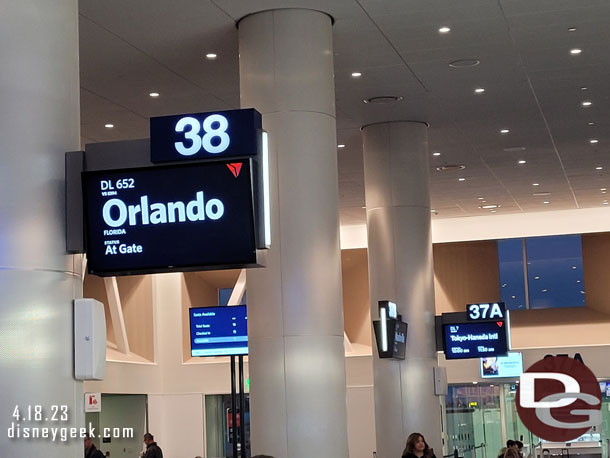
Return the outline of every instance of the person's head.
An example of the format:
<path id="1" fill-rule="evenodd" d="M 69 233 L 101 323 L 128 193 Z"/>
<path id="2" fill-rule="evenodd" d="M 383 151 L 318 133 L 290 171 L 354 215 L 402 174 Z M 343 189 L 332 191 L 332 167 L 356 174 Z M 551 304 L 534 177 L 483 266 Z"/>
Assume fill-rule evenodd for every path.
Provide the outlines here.
<path id="1" fill-rule="evenodd" d="M 520 456 L 516 447 L 512 446 L 513 447 L 508 447 L 504 455 L 504 458 L 520 458 Z"/>
<path id="2" fill-rule="evenodd" d="M 416 432 L 409 435 L 407 439 L 405 449 L 403 454 L 410 453 L 414 454 L 419 453 L 427 454 L 429 447 L 424 438 L 422 434 Z"/>
<path id="3" fill-rule="evenodd" d="M 518 450 L 521 451 L 521 449 L 522 449 L 524 445 L 521 441 L 517 440 L 516 439 L 515 443 Z"/>
<path id="4" fill-rule="evenodd" d="M 92 438 L 88 435 L 84 437 L 84 448 L 87 450 L 91 448 L 93 444 Z"/>
<path id="5" fill-rule="evenodd" d="M 507 449 L 516 448 L 516 442 L 513 440 L 507 440 L 506 445 Z"/>
<path id="6" fill-rule="evenodd" d="M 154 442 L 154 436 L 148 432 L 144 434 L 144 442 L 147 446 Z"/>

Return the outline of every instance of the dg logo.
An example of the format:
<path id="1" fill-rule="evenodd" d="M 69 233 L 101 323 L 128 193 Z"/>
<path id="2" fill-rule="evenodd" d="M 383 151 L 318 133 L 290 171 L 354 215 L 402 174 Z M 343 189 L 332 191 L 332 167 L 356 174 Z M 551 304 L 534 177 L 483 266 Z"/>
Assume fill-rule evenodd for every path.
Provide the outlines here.
<path id="1" fill-rule="evenodd" d="M 594 426 L 599 426 L 602 421 L 601 411 L 602 397 L 598 381 L 590 369 L 581 362 L 566 356 L 549 356 L 535 363 L 522 374 L 516 397 L 518 414 L 522 422 L 533 434 L 548 441 L 559 442 L 566 442 L 577 438 Z"/>

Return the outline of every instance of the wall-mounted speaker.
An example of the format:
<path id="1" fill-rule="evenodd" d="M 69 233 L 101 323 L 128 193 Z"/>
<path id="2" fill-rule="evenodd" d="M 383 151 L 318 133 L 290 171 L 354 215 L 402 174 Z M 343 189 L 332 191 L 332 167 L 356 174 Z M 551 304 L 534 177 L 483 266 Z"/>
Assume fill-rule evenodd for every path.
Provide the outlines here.
<path id="1" fill-rule="evenodd" d="M 74 302 L 74 352 L 75 378 L 81 380 L 103 380 L 105 374 L 106 358 L 106 326 L 104 309 L 104 305 L 100 302 L 94 299 L 88 298 L 76 299 Z"/>

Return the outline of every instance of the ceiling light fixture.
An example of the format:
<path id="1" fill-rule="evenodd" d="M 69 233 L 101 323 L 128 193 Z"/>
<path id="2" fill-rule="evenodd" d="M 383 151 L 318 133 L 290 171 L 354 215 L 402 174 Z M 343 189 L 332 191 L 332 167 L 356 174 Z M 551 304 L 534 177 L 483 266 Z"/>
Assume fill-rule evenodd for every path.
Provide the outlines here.
<path id="1" fill-rule="evenodd" d="M 462 170 L 466 168 L 466 166 L 464 165 L 445 165 L 443 166 L 439 166 L 434 169 L 437 171 L 451 171 Z"/>
<path id="2" fill-rule="evenodd" d="M 157 92 L 153 92 L 149 93 L 149 95 L 151 98 L 156 98 L 160 96 L 161 95 Z"/>
<path id="3" fill-rule="evenodd" d="M 362 73 L 358 72 L 352 72 L 351 75 L 352 77 L 357 78 L 362 76 Z"/>
<path id="4" fill-rule="evenodd" d="M 213 53 L 207 53 L 205 57 L 210 60 L 216 59 L 217 58 L 217 54 Z"/>
<path id="5" fill-rule="evenodd" d="M 489 205 L 484 205 L 479 207 L 479 208 L 484 209 L 493 209 L 501 207 L 501 205 L 491 204 Z"/>
<path id="6" fill-rule="evenodd" d="M 490 210 L 491 213 L 495 213 L 498 211 L 496 210 Z"/>
<path id="7" fill-rule="evenodd" d="M 603 167 L 602 166 L 598 166 L 594 169 L 599 170 L 603 170 Z"/>
<path id="8" fill-rule="evenodd" d="M 595 144 L 599 142 L 599 140 L 597 139 L 591 139 L 588 141 L 592 144 Z"/>
<path id="9" fill-rule="evenodd" d="M 570 54 L 574 55 L 578 55 L 578 54 L 582 53 L 582 50 L 578 48 L 575 48 L 570 50 Z"/>
<path id="10" fill-rule="evenodd" d="M 580 88 L 583 92 L 584 91 L 588 90 L 588 87 L 584 86 Z"/>
<path id="11" fill-rule="evenodd" d="M 543 204 L 550 204 L 550 201 L 543 201 Z"/>
<path id="12" fill-rule="evenodd" d="M 537 192 L 533 193 L 533 196 L 547 196 L 551 195 L 551 192 Z"/>
<path id="13" fill-rule="evenodd" d="M 339 144 L 338 143 L 337 148 L 345 148 L 346 145 L 344 144 Z"/>
<path id="14" fill-rule="evenodd" d="M 577 29 L 575 27 L 571 27 L 567 29 L 569 30 L 567 31 L 571 32 L 575 32 Z"/>
<path id="15" fill-rule="evenodd" d="M 483 200 L 486 198 L 482 197 L 478 197 L 478 200 Z"/>
<path id="16" fill-rule="evenodd" d="M 377 104 L 384 104 L 398 102 L 403 100 L 403 96 L 376 96 L 378 97 L 373 97 L 366 99 L 363 100 L 364 103 Z"/>
<path id="17" fill-rule="evenodd" d="M 532 186 L 540 186 L 540 184 L 538 183 L 533 183 Z"/>
<path id="18" fill-rule="evenodd" d="M 455 68 L 464 68 L 476 66 L 480 64 L 480 61 L 477 59 L 459 59 L 449 63 L 449 66 Z"/>
<path id="19" fill-rule="evenodd" d="M 600 188 L 600 191 L 607 191 L 607 188 Z"/>
<path id="20" fill-rule="evenodd" d="M 503 134 L 507 134 L 511 131 L 508 129 L 503 129 L 499 131 L 501 132 L 499 133 Z"/>
<path id="21" fill-rule="evenodd" d="M 587 107 L 592 105 L 592 102 L 590 101 L 584 101 L 580 104 L 584 107 Z"/>
<path id="22" fill-rule="evenodd" d="M 104 127 L 109 129 L 114 128 L 114 125 L 109 123 L 108 123 L 104 125 Z"/>
<path id="23" fill-rule="evenodd" d="M 466 180 L 465 178 L 461 177 L 457 179 L 459 180 L 458 181 L 462 182 Z"/>
<path id="24" fill-rule="evenodd" d="M 479 94 L 486 92 L 485 91 L 485 89 L 483 88 L 475 88 L 474 93 Z"/>
<path id="25" fill-rule="evenodd" d="M 439 152 L 433 152 L 433 154 L 431 155 L 435 156 L 439 156 L 442 154 Z"/>
<path id="26" fill-rule="evenodd" d="M 449 32 L 450 32 L 451 29 L 449 27 L 445 26 L 441 27 L 438 30 L 440 33 L 445 34 Z"/>
<path id="27" fill-rule="evenodd" d="M 595 122 L 589 122 L 587 123 L 590 127 L 591 126 L 595 125 Z"/>
<path id="28" fill-rule="evenodd" d="M 519 159 L 518 164 L 524 164 L 527 162 L 524 160 L 520 160 Z"/>

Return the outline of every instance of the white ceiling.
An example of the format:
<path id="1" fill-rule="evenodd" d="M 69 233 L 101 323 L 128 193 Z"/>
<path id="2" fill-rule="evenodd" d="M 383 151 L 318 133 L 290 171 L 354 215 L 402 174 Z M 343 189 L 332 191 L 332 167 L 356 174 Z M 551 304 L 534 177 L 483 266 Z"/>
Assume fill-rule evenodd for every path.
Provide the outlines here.
<path id="1" fill-rule="evenodd" d="M 502 205 L 495 214 L 530 212 L 605 206 L 601 188 L 610 187 L 610 0 L 156 0 L 80 0 L 81 123 L 83 143 L 148 137 L 148 121 L 150 116 L 239 108 L 239 92 L 237 20 L 250 12 L 274 8 L 303 7 L 326 11 L 334 17 L 335 72 L 338 142 L 347 146 L 338 150 L 341 223 L 347 225 L 365 222 L 361 131 L 364 124 L 394 120 L 420 120 L 430 123 L 431 202 L 439 218 L 493 214 L 480 208 L 483 196 L 486 203 Z M 388 95 L 403 96 L 403 100 L 393 104 L 363 104 L 362 99 Z M 447 64 L 458 59 L 478 59 L 479 66 L 454 69 Z M 465 164 L 464 171 L 437 172 L 435 166 Z M 210 51 L 219 55 L 213 62 L 204 57 Z M 437 31 L 442 25 L 452 28 L 446 35 Z M 594 102 L 588 109 L 580 105 L 584 99 Z M 155 100 L 147 95 L 154 90 L 162 95 Z M 580 55 L 570 55 L 571 48 L 583 49 Z M 474 94 L 476 87 L 486 88 L 484 94 Z M 357 79 L 350 76 L 355 70 L 363 74 Z M 499 134 L 503 128 L 511 129 L 509 134 Z M 534 197 L 534 192 L 551 193 Z M 106 130 L 106 122 L 116 126 Z"/>

